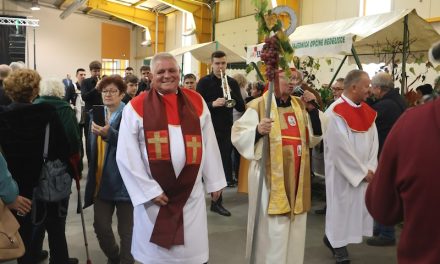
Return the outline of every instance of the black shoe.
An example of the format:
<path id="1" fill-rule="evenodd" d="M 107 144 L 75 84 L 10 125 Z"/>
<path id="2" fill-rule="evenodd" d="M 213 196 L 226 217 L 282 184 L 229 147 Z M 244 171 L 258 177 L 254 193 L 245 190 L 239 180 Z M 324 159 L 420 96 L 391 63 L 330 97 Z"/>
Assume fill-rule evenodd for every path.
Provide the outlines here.
<path id="1" fill-rule="evenodd" d="M 41 262 L 47 259 L 49 255 L 48 251 L 46 250 L 42 250 L 40 253 L 39 257 L 38 255 L 38 260 L 36 261 Z"/>
<path id="2" fill-rule="evenodd" d="M 336 248 L 334 248 L 335 255 L 334 255 L 336 260 L 336 264 L 350 264 L 350 260 L 348 254 L 347 248 L 345 245 L 344 247 Z"/>
<path id="3" fill-rule="evenodd" d="M 396 240 L 394 239 L 385 238 L 381 236 L 377 236 L 375 237 L 374 237 L 367 239 L 366 243 L 370 246 L 393 246 L 396 244 Z"/>
<path id="4" fill-rule="evenodd" d="M 332 254 L 332 256 L 335 256 L 335 251 L 331 244 L 330 243 L 326 235 L 324 235 L 323 240 L 325 246 L 330 249 L 330 250 Z"/>
<path id="5" fill-rule="evenodd" d="M 211 201 L 211 205 L 210 210 L 213 212 L 215 212 L 223 216 L 231 216 L 231 214 L 228 210 L 223 207 L 221 203 L 217 202 Z"/>
<path id="6" fill-rule="evenodd" d="M 227 187 L 232 188 L 237 186 L 237 183 L 233 181 L 229 181 L 228 183 L 227 181 Z"/>
<path id="7" fill-rule="evenodd" d="M 325 215 L 326 213 L 326 206 L 323 207 L 325 208 L 315 210 L 315 212 L 314 210 L 315 214 L 320 215 Z"/>
<path id="8" fill-rule="evenodd" d="M 68 258 L 68 264 L 78 264 L 79 262 L 80 261 L 76 258 Z"/>

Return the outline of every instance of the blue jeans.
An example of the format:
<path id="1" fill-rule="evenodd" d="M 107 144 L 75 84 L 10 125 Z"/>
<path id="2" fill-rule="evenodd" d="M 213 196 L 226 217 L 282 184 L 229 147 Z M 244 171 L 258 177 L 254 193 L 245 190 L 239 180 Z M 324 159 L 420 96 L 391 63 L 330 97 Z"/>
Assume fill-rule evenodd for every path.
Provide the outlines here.
<path id="1" fill-rule="evenodd" d="M 387 239 L 394 240 L 395 238 L 395 230 L 394 226 L 386 226 L 379 223 L 375 221 L 374 224 L 374 234 L 376 234 L 380 237 Z"/>

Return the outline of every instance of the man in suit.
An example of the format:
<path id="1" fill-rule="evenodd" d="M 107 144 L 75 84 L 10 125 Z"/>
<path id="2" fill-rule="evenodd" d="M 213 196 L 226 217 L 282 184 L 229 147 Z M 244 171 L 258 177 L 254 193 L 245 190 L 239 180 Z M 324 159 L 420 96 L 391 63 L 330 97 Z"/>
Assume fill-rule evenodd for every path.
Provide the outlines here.
<path id="1" fill-rule="evenodd" d="M 102 105 L 103 103 L 101 93 L 96 89 L 101 79 L 101 72 L 102 66 L 101 62 L 97 61 L 93 61 L 89 64 L 90 74 L 91 72 L 91 77 L 84 80 L 81 85 L 81 96 L 85 104 L 85 112 L 88 113 L 92 109 L 93 105 Z M 90 151 L 89 140 L 88 140 L 90 117 L 87 113 L 85 116 L 85 123 L 84 130 L 86 141 L 86 154 L 89 160 Z"/>
<path id="2" fill-rule="evenodd" d="M 70 74 L 67 74 L 66 78 L 62 80 L 63 84 L 64 84 L 65 90 L 64 100 L 68 102 L 73 105 L 75 105 L 76 98 L 76 94 L 74 85 L 72 80 Z"/>

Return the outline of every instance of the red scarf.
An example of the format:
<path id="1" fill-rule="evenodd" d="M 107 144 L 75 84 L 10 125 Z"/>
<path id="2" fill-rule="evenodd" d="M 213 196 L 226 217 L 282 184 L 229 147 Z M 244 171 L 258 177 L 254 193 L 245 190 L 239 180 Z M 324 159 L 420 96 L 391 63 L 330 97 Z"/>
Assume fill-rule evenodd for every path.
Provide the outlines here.
<path id="1" fill-rule="evenodd" d="M 335 106 L 333 110 L 335 114 L 341 117 L 345 121 L 347 125 L 352 131 L 357 132 L 363 133 L 368 131 L 375 121 L 378 113 L 367 104 L 362 101 L 360 107 L 355 107 L 351 105 L 342 97 L 343 102 Z"/>
<path id="2" fill-rule="evenodd" d="M 200 121 L 195 108 L 185 94 L 179 88 L 177 95 L 177 108 L 186 151 L 186 164 L 177 178 L 175 174 L 171 159 L 170 152 L 167 112 L 162 96 L 153 88 L 145 97 L 143 107 L 144 112 L 143 117 L 143 122 L 149 166 L 153 177 L 159 184 L 169 199 L 168 204 L 160 208 L 150 240 L 151 242 L 168 249 L 175 245 L 184 245 L 183 208 L 191 193 L 199 171 L 202 155 L 202 141 Z"/>

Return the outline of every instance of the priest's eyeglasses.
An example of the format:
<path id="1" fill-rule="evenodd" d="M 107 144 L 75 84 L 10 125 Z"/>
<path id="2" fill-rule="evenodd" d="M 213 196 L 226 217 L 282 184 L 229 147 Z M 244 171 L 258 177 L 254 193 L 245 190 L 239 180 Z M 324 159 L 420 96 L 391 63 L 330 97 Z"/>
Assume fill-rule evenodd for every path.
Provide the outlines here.
<path id="1" fill-rule="evenodd" d="M 101 93 L 105 95 L 106 94 L 113 95 L 117 95 L 115 94 L 119 93 L 119 90 L 102 90 L 102 91 Z"/>

